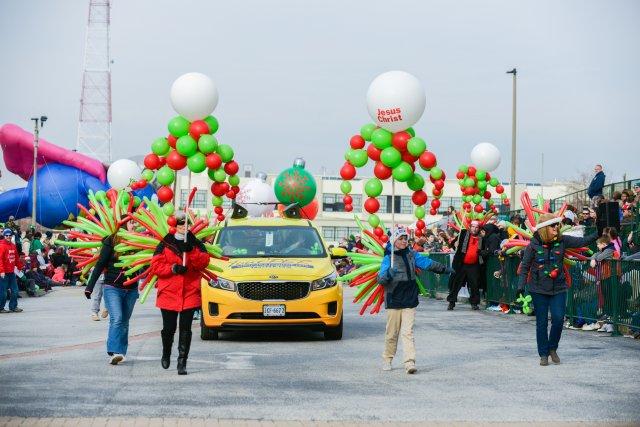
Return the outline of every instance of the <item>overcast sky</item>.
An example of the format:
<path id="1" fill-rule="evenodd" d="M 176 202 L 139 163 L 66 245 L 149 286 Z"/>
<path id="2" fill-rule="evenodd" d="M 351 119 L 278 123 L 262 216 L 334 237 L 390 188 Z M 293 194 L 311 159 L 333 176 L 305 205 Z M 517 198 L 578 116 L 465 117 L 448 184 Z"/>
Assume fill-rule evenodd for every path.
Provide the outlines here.
<path id="1" fill-rule="evenodd" d="M 209 75 L 219 87 L 220 101 L 214 114 L 220 122 L 219 140 L 234 147 L 239 164 L 252 164 L 255 171 L 277 172 L 290 165 L 296 156 L 304 157 L 311 172 L 338 172 L 350 137 L 369 121 L 364 95 L 374 76 L 394 68 L 410 72 L 421 80 L 427 92 L 427 109 L 415 128 L 451 177 L 459 164 L 469 162 L 470 149 L 479 142 L 491 141 L 501 149 L 503 161 L 496 174 L 508 182 L 511 144 L 511 76 L 504 71 L 518 67 L 518 182 L 538 182 L 541 178 L 541 153 L 545 154 L 544 181 L 569 178 L 601 161 L 610 181 L 640 176 L 640 124 L 638 108 L 640 97 L 640 1 L 472 1 L 344 1 L 224 1 L 113 0 L 111 34 L 113 120 L 112 158 L 116 159 L 147 153 L 154 138 L 166 135 L 166 123 L 174 114 L 168 97 L 172 81 L 185 72 L 198 71 Z M 12 122 L 29 129 L 31 116 L 45 114 L 50 118 L 40 135 L 61 146 L 75 148 L 88 0 L 0 0 L 0 124 Z M 2 184 L 5 189 L 24 185 L 6 172 L 3 164 Z"/>

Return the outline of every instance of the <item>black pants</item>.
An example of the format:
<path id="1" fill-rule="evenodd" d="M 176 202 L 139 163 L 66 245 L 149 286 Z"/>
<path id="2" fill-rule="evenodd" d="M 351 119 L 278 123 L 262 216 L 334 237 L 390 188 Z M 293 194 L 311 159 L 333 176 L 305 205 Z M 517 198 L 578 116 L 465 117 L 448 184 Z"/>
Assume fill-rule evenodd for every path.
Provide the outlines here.
<path id="1" fill-rule="evenodd" d="M 481 269 L 479 264 L 473 264 L 471 265 L 463 264 L 450 279 L 449 284 L 449 294 L 447 298 L 447 302 L 457 302 L 458 294 L 462 285 L 466 282 L 468 285 L 470 297 L 469 298 L 470 305 L 478 305 L 480 302 L 479 285 Z"/>
<path id="2" fill-rule="evenodd" d="M 168 334 L 171 335 L 175 334 L 179 316 L 179 325 L 180 331 L 190 331 L 191 329 L 195 309 L 190 309 L 179 312 L 161 309 L 163 321 L 163 331 Z"/>

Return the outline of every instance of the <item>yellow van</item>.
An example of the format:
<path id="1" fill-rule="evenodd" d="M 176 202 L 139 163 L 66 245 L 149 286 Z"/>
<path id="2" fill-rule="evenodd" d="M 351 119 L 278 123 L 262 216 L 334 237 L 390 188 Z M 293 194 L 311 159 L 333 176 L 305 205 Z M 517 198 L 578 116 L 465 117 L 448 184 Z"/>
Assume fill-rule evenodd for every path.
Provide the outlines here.
<path id="1" fill-rule="evenodd" d="M 201 340 L 218 340 L 220 331 L 260 329 L 281 329 L 304 328 L 323 332 L 326 340 L 341 340 L 343 330 L 343 287 L 336 281 L 337 275 L 331 256 L 338 258 L 347 254 L 340 248 L 330 254 L 316 228 L 307 219 L 273 218 L 228 219 L 216 237 L 215 243 L 222 248 L 229 261 L 216 261 L 224 270 L 216 279 L 202 284 Z"/>

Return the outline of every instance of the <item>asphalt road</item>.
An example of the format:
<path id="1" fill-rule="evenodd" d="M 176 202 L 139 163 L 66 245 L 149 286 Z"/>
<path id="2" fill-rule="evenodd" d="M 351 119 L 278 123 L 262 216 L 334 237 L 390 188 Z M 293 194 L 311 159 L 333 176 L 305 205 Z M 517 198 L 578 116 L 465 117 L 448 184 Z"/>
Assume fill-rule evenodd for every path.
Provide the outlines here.
<path id="1" fill-rule="evenodd" d="M 329 343 L 316 333 L 236 333 L 216 342 L 201 342 L 196 322 L 188 366 L 189 376 L 177 376 L 175 369 L 175 348 L 171 368 L 164 371 L 159 364 L 161 317 L 151 297 L 145 305 L 136 305 L 131 323 L 129 352 L 126 363 L 115 367 L 107 364 L 104 343 L 108 321 L 94 322 L 89 319 L 89 306 L 80 289 L 57 289 L 45 297 L 19 300 L 25 311 L 19 314 L 0 314 L 0 416 L 81 417 L 201 417 L 255 420 L 449 421 L 640 421 L 640 342 L 622 337 L 610 337 L 601 333 L 565 330 L 559 353 L 564 364 L 540 368 L 535 347 L 535 329 L 530 317 L 471 311 L 462 304 L 453 312 L 445 312 L 445 302 L 423 299 L 416 318 L 417 375 L 405 375 L 398 358 L 391 373 L 380 371 L 385 315 L 360 317 L 355 306 L 346 303 L 344 340 Z"/>

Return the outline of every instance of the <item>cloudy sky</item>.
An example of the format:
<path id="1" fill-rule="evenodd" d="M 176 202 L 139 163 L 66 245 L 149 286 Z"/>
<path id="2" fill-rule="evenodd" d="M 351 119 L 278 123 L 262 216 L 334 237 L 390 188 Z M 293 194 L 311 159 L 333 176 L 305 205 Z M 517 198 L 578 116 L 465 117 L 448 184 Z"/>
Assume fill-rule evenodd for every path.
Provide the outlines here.
<path id="1" fill-rule="evenodd" d="M 460 163 L 468 162 L 472 146 L 486 140 L 500 147 L 504 159 L 496 174 L 508 181 L 511 144 L 511 77 L 504 71 L 518 67 L 518 181 L 537 182 L 541 179 L 541 153 L 545 154 L 544 181 L 569 178 L 601 161 L 610 181 L 640 176 L 639 117 L 640 81 L 637 76 L 640 63 L 640 2 L 632 0 L 608 1 L 343 1 L 227 1 L 113 0 L 111 34 L 114 159 L 148 153 L 152 139 L 166 134 L 166 122 L 174 115 L 168 98 L 172 80 L 185 72 L 198 71 L 209 75 L 219 87 L 220 101 L 214 114 L 220 121 L 219 139 L 234 146 L 238 162 L 272 173 L 289 166 L 297 155 L 306 158 L 311 172 L 338 172 L 350 136 L 368 121 L 365 97 L 368 85 L 377 74 L 394 69 L 406 70 L 421 79 L 427 93 L 427 110 L 415 128 L 437 155 L 441 166 L 451 174 Z M 29 129 L 33 115 L 45 114 L 50 118 L 40 135 L 50 141 L 69 148 L 75 148 L 88 0 L 1 0 L 0 5 L 0 123 L 14 123 Z M 22 185 L 21 180 L 8 174 L 3 166 L 2 186 L 6 189 Z"/>

